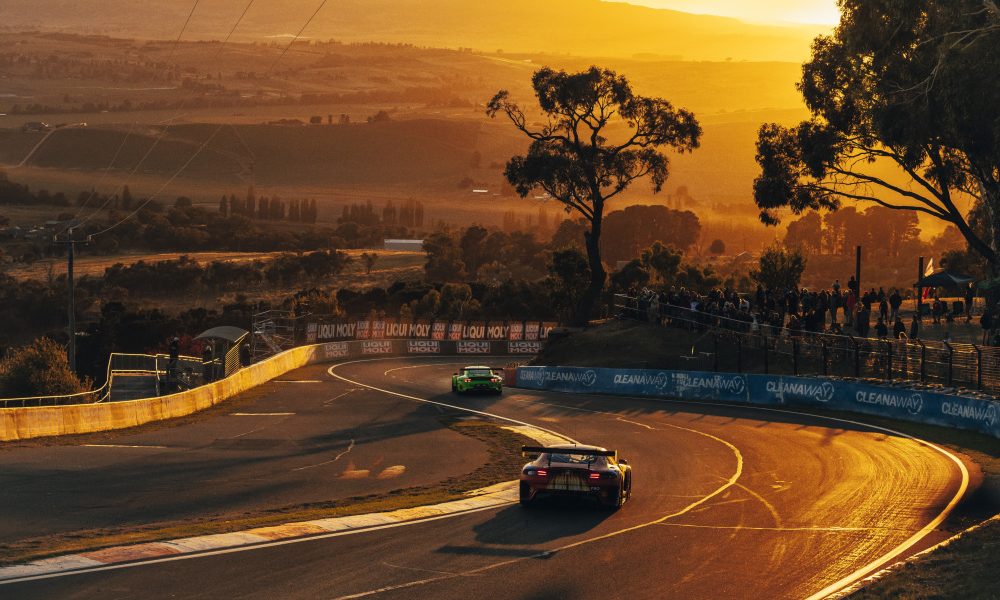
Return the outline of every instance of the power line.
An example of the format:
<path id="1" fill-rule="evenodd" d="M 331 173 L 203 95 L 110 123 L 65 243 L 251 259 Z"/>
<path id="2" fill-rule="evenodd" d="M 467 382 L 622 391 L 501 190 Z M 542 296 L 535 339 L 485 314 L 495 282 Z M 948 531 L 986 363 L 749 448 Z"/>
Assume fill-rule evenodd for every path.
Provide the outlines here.
<path id="1" fill-rule="evenodd" d="M 114 229 L 136 215 L 178 177 L 208 145 L 226 125 L 221 122 L 210 137 L 203 142 L 190 158 L 186 161 L 156 193 L 148 198 L 129 214 L 114 224 L 92 235 L 92 237 L 97 237 Z M 300 29 L 290 41 L 265 74 L 265 78 L 270 77 L 277 65 L 294 43 L 300 38 L 302 34 L 326 4 L 328 0 L 321 0 L 317 8 L 309 17 Z M 240 17 L 240 21 L 249 9 L 249 4 Z"/>
<path id="2" fill-rule="evenodd" d="M 170 119 L 145 153 L 132 170 L 126 175 L 121 184 L 114 188 L 124 187 L 138 171 L 168 133 L 170 129 L 170 122 L 180 118 L 180 114 Z M 256 0 L 249 0 L 242 12 L 217 50 L 213 60 L 218 59 L 226 45 Z M 178 44 L 192 17 L 200 1 L 196 0 L 179 34 L 176 38 L 167 62 L 171 61 Z M 109 196 L 101 206 L 81 221 L 77 226 L 81 226 L 96 216 L 108 206 L 112 198 Z M 184 103 L 189 99 L 185 99 L 178 108 L 183 109 Z M 194 152 L 196 156 L 204 148 L 200 148 Z M 175 179 L 176 175 L 169 180 Z M 143 206 L 149 203 L 145 202 Z"/>
<path id="3" fill-rule="evenodd" d="M 200 0 L 195 0 L 193 5 L 172 47 L 170 55 L 168 55 L 167 62 L 171 61 L 180 41 L 190 22 L 194 13 L 200 2 Z"/>

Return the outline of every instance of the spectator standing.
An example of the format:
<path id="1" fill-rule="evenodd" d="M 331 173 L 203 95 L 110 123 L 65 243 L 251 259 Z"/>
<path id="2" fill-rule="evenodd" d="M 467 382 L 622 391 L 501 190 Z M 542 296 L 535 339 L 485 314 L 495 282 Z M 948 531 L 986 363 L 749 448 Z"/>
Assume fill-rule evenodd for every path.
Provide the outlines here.
<path id="1" fill-rule="evenodd" d="M 915 340 L 919 339 L 920 329 L 920 323 L 918 315 L 914 315 L 911 324 L 910 328 L 909 337 L 911 340 Z"/>
<path id="2" fill-rule="evenodd" d="M 889 318 L 889 304 L 887 298 L 884 293 L 880 293 L 879 308 L 879 314 L 881 319 L 886 320 Z"/>
<path id="3" fill-rule="evenodd" d="M 888 337 L 888 328 L 884 319 L 881 315 L 878 319 L 875 329 L 877 337 L 881 339 Z"/>
<path id="4" fill-rule="evenodd" d="M 211 344 L 206 344 L 202 355 L 203 365 L 203 373 L 204 383 L 211 383 L 214 379 L 213 365 L 214 355 Z"/>
<path id="5" fill-rule="evenodd" d="M 890 318 L 892 320 L 896 320 L 900 315 L 899 311 L 902 303 L 902 297 L 897 289 L 894 288 L 888 299 L 891 311 Z"/>
<path id="6" fill-rule="evenodd" d="M 896 339 L 902 339 L 906 334 L 906 327 L 902 320 L 900 316 L 896 316 L 893 329 L 893 337 Z"/>

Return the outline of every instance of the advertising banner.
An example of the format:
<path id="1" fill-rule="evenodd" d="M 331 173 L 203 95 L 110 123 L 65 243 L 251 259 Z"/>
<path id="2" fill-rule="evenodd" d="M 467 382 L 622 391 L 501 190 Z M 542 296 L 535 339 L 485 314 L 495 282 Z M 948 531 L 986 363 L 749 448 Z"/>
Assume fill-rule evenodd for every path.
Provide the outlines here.
<path id="1" fill-rule="evenodd" d="M 559 325 L 554 322 L 542 322 L 539 335 L 540 339 L 544 340 L 548 338 L 549 333 Z"/>
<path id="2" fill-rule="evenodd" d="M 959 428 L 983 433 L 1000 438 L 1000 403 L 995 401 L 858 382 L 815 378 L 768 375 L 644 370 L 594 369 L 563 367 L 520 367 L 517 371 L 517 385 L 524 388 L 581 393 L 593 393 L 746 403 L 769 406 L 804 405 Z"/>
<path id="3" fill-rule="evenodd" d="M 465 327 L 464 323 L 460 321 L 450 322 L 448 329 L 448 339 L 454 341 L 463 339 L 463 335 Z"/>
<path id="4" fill-rule="evenodd" d="M 491 354 L 491 344 L 487 341 L 480 341 L 463 340 L 456 342 L 456 352 L 459 354 L 479 354 L 486 355 Z"/>
<path id="5" fill-rule="evenodd" d="M 384 355 L 393 354 L 393 345 L 391 340 L 370 340 L 362 342 L 362 354 L 367 355 Z"/>
<path id="6" fill-rule="evenodd" d="M 379 319 L 372 322 L 371 339 L 383 339 L 386 337 L 385 334 L 387 323 L 385 319 Z"/>
<path id="7" fill-rule="evenodd" d="M 538 354 L 541 349 L 541 341 L 529 341 L 523 340 L 521 341 L 509 341 L 507 345 L 509 354 Z"/>
<path id="8" fill-rule="evenodd" d="M 536 321 L 530 321 L 525 323 L 524 340 L 535 341 L 540 339 L 540 323 Z"/>
<path id="9" fill-rule="evenodd" d="M 323 345 L 323 352 L 326 359 L 344 358 L 350 356 L 350 350 L 348 342 L 331 342 Z"/>
<path id="10" fill-rule="evenodd" d="M 519 321 L 509 321 L 508 340 L 511 341 L 520 341 L 524 339 L 524 323 Z"/>
<path id="11" fill-rule="evenodd" d="M 436 340 L 407 340 L 407 353 L 412 354 L 424 355 L 427 354 L 441 354 L 441 342 Z"/>
<path id="12" fill-rule="evenodd" d="M 462 339 L 469 340 L 486 340 L 486 324 L 482 321 L 474 321 L 463 327 Z"/>
<path id="13" fill-rule="evenodd" d="M 311 323 L 307 323 L 306 330 L 305 340 L 306 344 L 315 344 L 318 339 L 318 323 L 314 322 L 309 322 Z"/>
<path id="14" fill-rule="evenodd" d="M 371 326 L 370 321 L 366 320 L 359 320 L 356 324 L 356 339 L 362 340 L 371 338 Z"/>
<path id="15" fill-rule="evenodd" d="M 489 321 L 486 327 L 486 339 L 493 341 L 500 341 L 507 340 L 509 335 L 509 328 L 505 321 Z"/>
<path id="16" fill-rule="evenodd" d="M 447 331 L 448 321 L 434 321 L 431 327 L 431 339 L 436 340 L 445 340 L 447 336 Z"/>

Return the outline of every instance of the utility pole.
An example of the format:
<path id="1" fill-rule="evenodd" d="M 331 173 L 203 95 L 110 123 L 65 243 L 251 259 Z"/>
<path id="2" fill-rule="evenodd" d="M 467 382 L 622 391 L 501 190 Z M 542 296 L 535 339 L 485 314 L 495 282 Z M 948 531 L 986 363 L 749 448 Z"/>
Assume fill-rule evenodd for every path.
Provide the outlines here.
<path id="1" fill-rule="evenodd" d="M 863 289 L 861 283 L 862 246 L 856 246 L 856 269 L 855 276 L 857 284 L 858 294 L 858 299 L 860 302 L 860 299 L 863 294 Z"/>
<path id="2" fill-rule="evenodd" d="M 916 317 L 918 322 L 922 322 L 922 309 L 923 287 L 920 283 L 924 277 L 924 271 L 925 257 L 920 256 L 918 262 L 917 294 Z"/>
<path id="3" fill-rule="evenodd" d="M 73 240 L 74 227 L 69 227 L 66 232 L 67 236 L 66 240 L 60 240 L 56 236 L 53 242 L 67 245 L 67 277 L 68 299 L 67 311 L 68 321 L 68 334 L 69 340 L 67 352 L 68 363 L 71 371 L 76 372 L 76 330 L 75 307 L 74 270 L 75 245 L 89 242 L 89 238 L 85 240 Z"/>

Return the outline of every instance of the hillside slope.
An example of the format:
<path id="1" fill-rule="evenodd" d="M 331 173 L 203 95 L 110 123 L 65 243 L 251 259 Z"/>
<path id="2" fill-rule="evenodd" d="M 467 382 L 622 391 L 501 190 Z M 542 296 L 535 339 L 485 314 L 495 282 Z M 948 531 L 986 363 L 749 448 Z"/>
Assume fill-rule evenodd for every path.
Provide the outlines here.
<path id="1" fill-rule="evenodd" d="M 345 41 L 374 41 L 495 50 L 622 56 L 649 54 L 707 60 L 801 61 L 807 56 L 810 40 L 823 30 L 818 27 L 778 27 L 746 24 L 737 20 L 592 0 L 509 0 L 502 5 L 458 0 L 340 0 L 324 7 L 303 35 L 317 39 L 334 38 Z M 128 37 L 175 38 L 192 8 L 190 0 L 164 0 L 154 3 L 137 3 L 132 0 L 4 0 L 4 27 L 8 29 L 27 28 L 108 34 Z M 289 0 L 279 3 L 255 3 L 237 32 L 237 39 L 258 39 L 297 33 L 318 4 L 314 0 Z M 218 39 L 224 37 L 240 14 L 242 8 L 227 0 L 204 0 L 199 3 L 185 34 L 185 39 Z"/>

